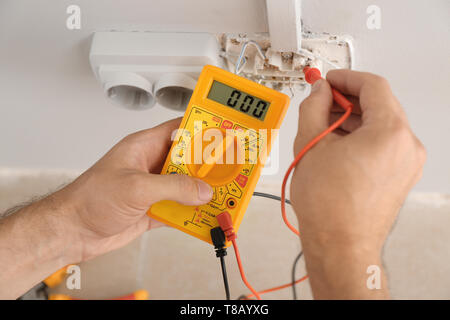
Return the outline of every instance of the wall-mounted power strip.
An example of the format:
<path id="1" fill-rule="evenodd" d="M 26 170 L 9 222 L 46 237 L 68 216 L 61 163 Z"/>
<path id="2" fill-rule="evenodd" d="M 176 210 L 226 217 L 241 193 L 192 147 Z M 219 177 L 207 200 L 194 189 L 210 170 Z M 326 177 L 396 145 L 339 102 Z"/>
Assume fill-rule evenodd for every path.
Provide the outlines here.
<path id="1" fill-rule="evenodd" d="M 202 69 L 207 64 L 218 66 L 222 66 L 223 60 L 219 57 L 220 47 L 215 36 L 209 33 L 129 32 L 96 32 L 93 38 L 89 57 L 92 69 L 97 78 L 101 83 L 107 97 L 115 104 L 130 109 L 138 110 L 147 109 L 158 103 L 167 108 L 178 110 L 185 110 Z"/>

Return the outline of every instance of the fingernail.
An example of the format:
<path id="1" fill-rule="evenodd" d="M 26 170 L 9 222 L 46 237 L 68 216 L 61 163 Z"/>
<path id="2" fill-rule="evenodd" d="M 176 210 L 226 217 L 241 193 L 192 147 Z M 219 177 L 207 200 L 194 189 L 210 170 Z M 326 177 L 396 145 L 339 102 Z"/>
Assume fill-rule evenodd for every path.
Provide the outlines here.
<path id="1" fill-rule="evenodd" d="M 321 78 L 320 80 L 318 80 L 312 85 L 311 92 L 315 92 L 319 90 L 323 81 Z"/>
<path id="2" fill-rule="evenodd" d="M 207 201 L 211 200 L 213 193 L 211 186 L 201 180 L 197 180 L 198 194 L 198 196 L 199 200 L 203 201 Z"/>

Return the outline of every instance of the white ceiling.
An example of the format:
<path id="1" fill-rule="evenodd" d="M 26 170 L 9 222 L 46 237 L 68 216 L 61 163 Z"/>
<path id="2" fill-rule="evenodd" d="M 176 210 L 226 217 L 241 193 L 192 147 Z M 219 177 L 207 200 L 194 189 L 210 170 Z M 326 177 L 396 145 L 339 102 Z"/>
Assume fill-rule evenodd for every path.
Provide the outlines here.
<path id="1" fill-rule="evenodd" d="M 0 0 L 0 167 L 85 169 L 127 133 L 152 126 L 181 114 L 157 106 L 145 112 L 134 112 L 112 106 L 105 98 L 89 67 L 88 55 L 91 33 L 96 30 L 205 31 L 212 32 L 267 32 L 264 0 L 229 0 L 225 1 L 203 0 L 113 0 L 33 0 Z M 448 124 L 450 120 L 450 45 L 448 39 L 450 28 L 450 0 L 423 0 L 349 0 L 345 1 L 323 0 L 303 0 L 303 19 L 305 26 L 314 31 L 354 35 L 357 55 L 357 68 L 381 74 L 389 79 L 396 94 L 405 107 L 413 128 L 428 150 L 428 160 L 423 179 L 416 189 L 450 193 L 450 128 Z M 292 104 L 281 132 L 281 149 L 290 157 L 284 157 L 279 174 L 264 179 L 280 179 L 292 156 L 291 143 L 296 132 L 297 106 L 302 97 L 298 97 Z M 66 9 L 70 4 L 78 4 L 82 11 L 82 30 L 69 31 L 65 26 Z M 366 8 L 372 4 L 380 6 L 382 13 L 382 30 L 371 31 L 366 28 Z"/>

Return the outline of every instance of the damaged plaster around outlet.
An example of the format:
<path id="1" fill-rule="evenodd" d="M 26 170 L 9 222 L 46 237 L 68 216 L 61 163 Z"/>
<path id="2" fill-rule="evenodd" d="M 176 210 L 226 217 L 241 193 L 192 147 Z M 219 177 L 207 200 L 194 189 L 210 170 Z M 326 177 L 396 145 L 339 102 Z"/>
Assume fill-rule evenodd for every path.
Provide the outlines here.
<path id="1" fill-rule="evenodd" d="M 345 35 L 333 35 L 326 33 L 319 34 L 311 32 L 303 32 L 302 47 L 296 52 L 281 52 L 272 49 L 269 33 L 251 34 L 219 34 L 218 38 L 222 48 L 222 57 L 226 60 L 226 65 L 230 72 L 234 72 L 243 46 L 246 42 L 253 41 L 257 43 L 260 47 L 265 56 L 264 58 L 259 54 L 256 46 L 249 46 L 245 49 L 243 63 L 239 69 L 239 74 L 242 76 L 280 91 L 287 88 L 294 90 L 303 90 L 305 83 L 303 69 L 306 66 L 312 66 L 320 69 L 323 74 L 332 69 L 341 68 L 347 68 L 352 69 L 354 62 L 354 55 L 353 40 L 351 36 Z"/>

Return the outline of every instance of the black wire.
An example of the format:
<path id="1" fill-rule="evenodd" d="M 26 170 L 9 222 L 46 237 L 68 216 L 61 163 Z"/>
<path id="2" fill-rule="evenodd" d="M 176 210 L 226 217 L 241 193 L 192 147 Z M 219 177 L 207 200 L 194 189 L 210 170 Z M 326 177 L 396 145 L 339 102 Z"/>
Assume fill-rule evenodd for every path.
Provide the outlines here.
<path id="1" fill-rule="evenodd" d="M 303 253 L 301 250 L 300 252 L 295 259 L 293 264 L 292 271 L 292 284 L 293 296 L 293 300 L 297 300 L 296 283 L 295 285 L 296 280 L 296 276 L 295 278 L 296 272 L 296 268 L 297 264 L 301 257 L 302 257 Z"/>
<path id="2" fill-rule="evenodd" d="M 253 196 L 263 197 L 271 199 L 280 201 L 281 203 L 281 197 L 274 195 L 266 193 L 260 192 L 255 192 L 254 191 Z M 285 199 L 285 201 L 287 204 L 291 204 L 291 201 L 289 199 Z"/>
<path id="3" fill-rule="evenodd" d="M 221 266 L 224 284 L 226 295 L 226 300 L 230 300 L 230 293 L 227 275 L 226 267 L 224 257 L 223 255 L 219 255 Z M 281 201 L 281 198 L 277 196 L 271 194 L 260 192 L 255 192 L 254 191 L 253 196 L 263 197 L 275 200 Z M 285 199 L 286 204 L 291 204 L 290 200 L 289 199 Z M 294 265 L 294 269 L 296 267 L 295 266 L 296 262 Z M 240 300 L 241 297 L 237 298 Z"/>
<path id="4" fill-rule="evenodd" d="M 226 243 L 226 237 L 224 231 L 219 227 L 215 227 L 210 230 L 211 240 L 214 246 L 216 254 L 216 257 L 220 258 L 221 269 L 223 278 L 224 285 L 226 296 L 226 300 L 230 300 L 230 293 L 227 274 L 225 261 L 224 257 L 228 254 L 225 247 Z"/>
<path id="5" fill-rule="evenodd" d="M 303 253 L 301 250 L 300 252 L 295 259 L 293 264 L 292 271 L 292 284 L 293 296 L 293 300 L 297 300 L 296 284 L 295 283 L 296 279 L 295 278 L 295 273 L 297 264 L 301 257 L 302 257 Z M 260 192 L 254 192 L 252 196 L 256 196 L 263 197 L 279 201 L 281 202 L 281 197 L 274 195 L 266 193 Z M 291 202 L 289 199 L 285 199 L 286 204 L 291 204 Z"/>
<path id="6" fill-rule="evenodd" d="M 226 267 L 225 263 L 224 256 L 220 256 L 220 259 L 222 272 L 224 284 L 226 295 L 226 300 L 230 300 L 230 293 L 228 281 Z"/>

